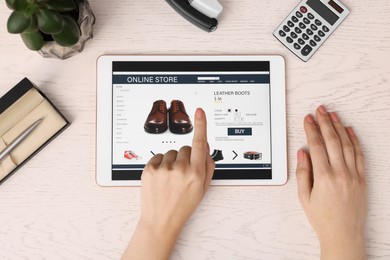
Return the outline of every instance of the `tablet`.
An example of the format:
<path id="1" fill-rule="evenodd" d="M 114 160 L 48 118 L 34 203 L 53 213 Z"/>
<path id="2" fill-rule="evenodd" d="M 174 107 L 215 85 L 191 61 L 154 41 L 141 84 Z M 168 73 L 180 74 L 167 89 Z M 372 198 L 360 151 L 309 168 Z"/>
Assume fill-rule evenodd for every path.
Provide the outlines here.
<path id="1" fill-rule="evenodd" d="M 283 185 L 287 179 L 285 91 L 285 70 L 284 59 L 279 56 L 118 56 L 104 55 L 97 59 L 97 116 L 96 175 L 97 183 L 102 186 L 138 186 L 143 169 L 148 160 L 158 153 L 164 153 L 173 149 L 178 150 L 183 146 L 192 144 L 194 115 L 196 108 L 201 107 L 206 113 L 208 124 L 208 140 L 210 147 L 210 156 L 216 162 L 212 185 Z"/>

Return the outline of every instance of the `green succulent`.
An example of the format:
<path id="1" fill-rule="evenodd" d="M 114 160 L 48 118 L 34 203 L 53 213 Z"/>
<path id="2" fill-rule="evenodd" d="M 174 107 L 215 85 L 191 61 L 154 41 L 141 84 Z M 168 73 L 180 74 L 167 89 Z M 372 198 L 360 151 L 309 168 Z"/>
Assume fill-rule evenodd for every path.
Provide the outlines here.
<path id="1" fill-rule="evenodd" d="M 7 6 L 13 11 L 8 19 L 7 26 L 8 32 L 14 34 L 20 34 L 25 45 L 32 50 L 40 50 L 44 44 L 44 35 L 50 35 L 53 40 L 63 47 L 71 46 L 77 43 L 80 37 L 80 29 L 76 19 L 71 14 L 77 11 L 77 6 L 73 0 L 6 0 Z"/>

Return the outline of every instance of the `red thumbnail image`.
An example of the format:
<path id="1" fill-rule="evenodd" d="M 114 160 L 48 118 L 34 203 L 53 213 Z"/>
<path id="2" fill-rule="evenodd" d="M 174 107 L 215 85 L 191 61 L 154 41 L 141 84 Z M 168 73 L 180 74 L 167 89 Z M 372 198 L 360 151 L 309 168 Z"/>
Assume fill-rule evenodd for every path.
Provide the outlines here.
<path id="1" fill-rule="evenodd" d="M 135 160 L 133 159 L 138 160 L 139 158 L 139 156 L 132 151 L 130 150 L 125 150 L 124 153 L 124 158 L 131 160 Z"/>

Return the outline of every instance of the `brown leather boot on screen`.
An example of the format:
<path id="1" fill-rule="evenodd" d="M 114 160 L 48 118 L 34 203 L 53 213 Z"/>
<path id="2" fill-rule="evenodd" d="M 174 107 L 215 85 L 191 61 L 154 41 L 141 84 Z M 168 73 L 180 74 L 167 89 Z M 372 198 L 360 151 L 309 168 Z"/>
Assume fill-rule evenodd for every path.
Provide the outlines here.
<path id="1" fill-rule="evenodd" d="M 183 102 L 179 100 L 173 100 L 172 99 L 171 104 L 169 111 L 169 128 L 172 133 L 177 134 L 186 134 L 191 132 L 193 128 L 191 121 L 189 117 L 186 112 Z"/>
<path id="2" fill-rule="evenodd" d="M 162 133 L 166 131 L 168 129 L 167 116 L 167 109 L 166 102 L 162 100 L 158 100 L 153 103 L 153 106 L 146 120 L 144 125 L 144 129 L 147 133 L 156 134 Z"/>

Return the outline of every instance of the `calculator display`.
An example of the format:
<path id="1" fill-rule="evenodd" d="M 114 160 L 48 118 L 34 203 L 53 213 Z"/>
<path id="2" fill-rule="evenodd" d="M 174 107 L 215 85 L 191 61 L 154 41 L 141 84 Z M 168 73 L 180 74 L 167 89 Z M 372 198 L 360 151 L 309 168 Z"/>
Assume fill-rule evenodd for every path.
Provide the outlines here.
<path id="1" fill-rule="evenodd" d="M 332 12 L 329 8 L 320 1 L 318 0 L 308 0 L 307 3 L 307 5 L 313 9 L 315 11 L 325 20 L 329 23 L 329 24 L 334 25 L 335 23 L 339 18 L 336 14 Z"/>
<path id="2" fill-rule="evenodd" d="M 332 0 L 331 0 L 327 3 L 334 8 L 337 12 L 341 14 L 344 10 L 344 9 L 335 2 Z"/>

